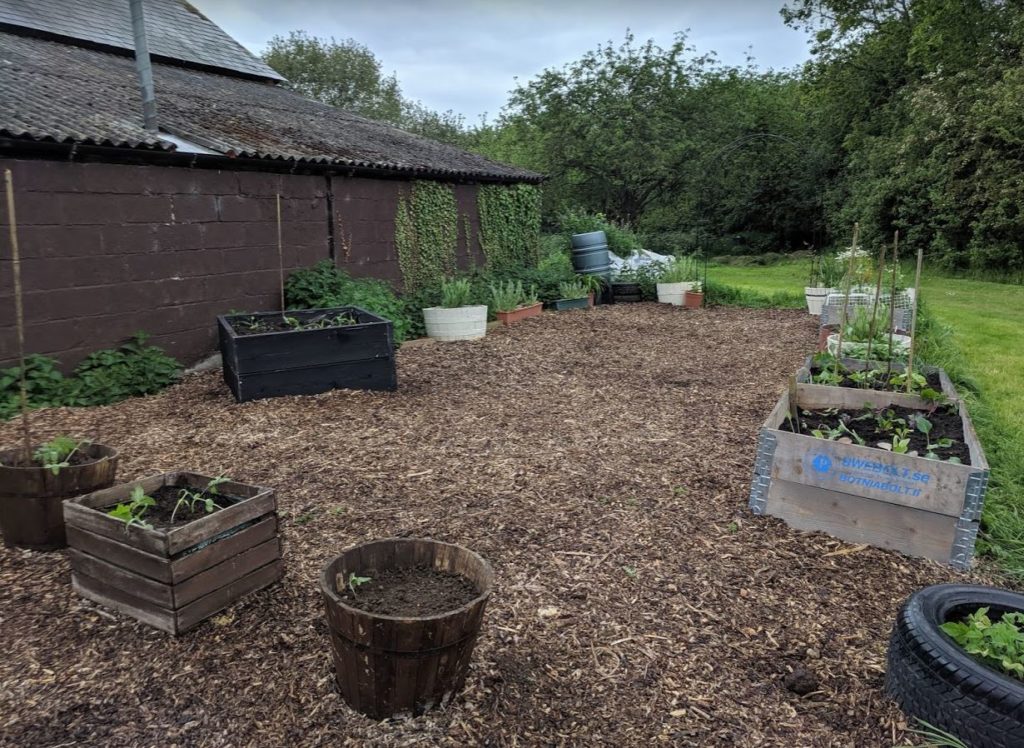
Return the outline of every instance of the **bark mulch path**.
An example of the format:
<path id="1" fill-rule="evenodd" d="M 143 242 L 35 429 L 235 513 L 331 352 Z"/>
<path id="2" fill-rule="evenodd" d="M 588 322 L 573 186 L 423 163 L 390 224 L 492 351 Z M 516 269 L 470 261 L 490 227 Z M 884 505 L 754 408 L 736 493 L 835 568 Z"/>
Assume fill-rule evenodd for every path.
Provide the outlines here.
<path id="1" fill-rule="evenodd" d="M 13 746 L 159 746 L 479 745 L 880 746 L 902 741 L 901 716 L 882 695 L 886 639 L 895 611 L 904 597 L 921 585 L 965 577 L 935 564 L 789 529 L 779 520 L 753 517 L 746 507 L 758 427 L 816 339 L 815 325 L 803 312 L 725 309 L 689 311 L 649 303 L 543 315 L 471 343 L 409 346 L 398 355 L 400 391 L 386 394 L 349 391 L 235 404 L 217 373 L 198 374 L 160 395 L 101 408 L 50 410 L 33 416 L 40 437 L 64 433 L 100 440 L 121 449 L 124 480 L 182 467 L 278 489 L 286 578 L 176 640 L 74 596 L 65 555 L 0 550 L 0 743 Z M 348 709 L 335 692 L 317 578 L 328 559 L 355 542 L 396 535 L 427 536 L 468 546 L 492 561 L 497 582 L 464 693 L 449 709 L 410 721 L 378 724 Z M 0 425 L 0 444 L 16 443 L 15 424 Z"/>

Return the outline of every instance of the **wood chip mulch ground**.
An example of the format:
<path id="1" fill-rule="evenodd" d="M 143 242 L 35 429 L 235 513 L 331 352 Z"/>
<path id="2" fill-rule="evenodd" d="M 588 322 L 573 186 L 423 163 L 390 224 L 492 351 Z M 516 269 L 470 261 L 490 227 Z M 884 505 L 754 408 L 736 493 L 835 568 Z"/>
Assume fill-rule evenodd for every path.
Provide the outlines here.
<path id="1" fill-rule="evenodd" d="M 65 555 L 0 549 L 0 742 L 6 746 L 198 746 L 475 745 L 882 746 L 902 742 L 903 718 L 882 695 L 886 638 L 897 606 L 915 587 L 964 577 L 938 565 L 789 529 L 778 519 L 752 517 L 746 506 L 758 427 L 817 336 L 811 317 L 795 311 L 691 310 L 643 304 L 543 315 L 469 343 L 408 346 L 398 356 L 400 391 L 393 393 L 339 392 L 235 404 L 217 372 L 192 376 L 163 394 L 102 408 L 51 410 L 33 415 L 40 437 L 69 433 L 120 447 L 124 480 L 182 467 L 277 488 L 282 518 L 286 577 L 176 640 L 74 596 Z M 351 711 L 336 694 L 317 580 L 322 567 L 343 548 L 365 540 L 396 535 L 430 537 L 466 545 L 492 561 L 497 584 L 463 695 L 446 710 L 405 722 L 376 723 Z M 0 444 L 16 443 L 14 423 L 0 425 Z"/>

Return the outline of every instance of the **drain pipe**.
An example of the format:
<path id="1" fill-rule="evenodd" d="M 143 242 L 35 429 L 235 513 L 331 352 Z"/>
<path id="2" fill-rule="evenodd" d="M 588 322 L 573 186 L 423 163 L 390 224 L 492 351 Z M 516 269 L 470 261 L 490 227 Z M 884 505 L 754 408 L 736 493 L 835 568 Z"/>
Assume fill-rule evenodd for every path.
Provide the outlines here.
<path id="1" fill-rule="evenodd" d="M 143 9 L 143 0 L 129 0 L 133 30 L 136 66 L 142 95 L 144 126 L 146 131 L 154 135 L 158 133 L 156 102 L 152 68 L 145 28 Z"/>

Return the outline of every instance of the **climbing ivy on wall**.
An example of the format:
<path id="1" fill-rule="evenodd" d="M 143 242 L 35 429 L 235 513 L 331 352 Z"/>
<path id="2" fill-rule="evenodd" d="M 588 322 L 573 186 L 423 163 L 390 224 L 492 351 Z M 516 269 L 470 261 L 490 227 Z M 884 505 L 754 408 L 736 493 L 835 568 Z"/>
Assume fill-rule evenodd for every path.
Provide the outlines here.
<path id="1" fill-rule="evenodd" d="M 479 188 L 477 201 L 480 220 L 480 242 L 490 268 L 499 271 L 524 267 L 535 267 L 539 258 L 539 240 L 541 209 L 540 190 L 535 185 L 519 184 L 515 185 L 484 185 Z"/>
<path id="2" fill-rule="evenodd" d="M 453 186 L 432 181 L 414 181 L 408 194 L 403 192 L 399 196 L 395 221 L 395 241 L 406 291 L 439 286 L 442 279 L 455 272 L 458 243 L 458 210 Z"/>

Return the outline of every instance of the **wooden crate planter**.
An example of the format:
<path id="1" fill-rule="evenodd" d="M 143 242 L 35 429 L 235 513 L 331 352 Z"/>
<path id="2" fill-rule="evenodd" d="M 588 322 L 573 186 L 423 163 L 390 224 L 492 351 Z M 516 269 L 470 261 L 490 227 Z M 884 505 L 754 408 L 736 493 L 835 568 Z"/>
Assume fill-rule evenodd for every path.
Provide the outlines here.
<path id="1" fill-rule="evenodd" d="M 790 408 L 788 392 L 784 394 L 761 429 L 749 504 L 754 514 L 779 517 L 796 529 L 822 531 L 850 542 L 865 543 L 947 563 L 959 569 L 969 569 L 990 470 L 963 403 L 957 402 L 971 465 L 959 465 L 850 444 L 844 444 L 781 430 Z M 880 407 L 905 404 L 904 396 L 886 392 L 796 384 L 797 406 L 805 409 Z"/>
<path id="2" fill-rule="evenodd" d="M 279 580 L 283 571 L 276 513 L 276 499 L 273 490 L 232 482 L 221 484 L 220 493 L 245 498 L 184 525 L 162 530 L 130 526 L 106 514 L 106 509 L 128 500 L 132 489 L 139 484 L 148 495 L 163 485 L 184 486 L 201 491 L 211 478 L 188 472 L 174 472 L 152 477 L 67 500 L 63 505 L 74 589 L 88 599 L 121 612 L 171 634 L 181 634 L 250 593 Z"/>
<path id="3" fill-rule="evenodd" d="M 815 398 L 828 397 L 829 392 L 836 389 L 854 393 L 875 392 L 879 391 L 850 387 L 839 387 L 834 385 L 814 384 L 810 382 L 813 357 L 807 357 L 804 366 L 797 371 L 796 380 L 801 383 L 803 392 L 812 393 Z M 944 370 L 938 367 L 922 366 L 914 370 L 925 375 L 938 374 L 940 390 L 951 402 L 959 402 L 960 395 Z M 919 396 L 903 392 L 888 392 L 892 405 L 910 408 L 926 408 L 931 405 Z M 869 362 L 857 359 L 843 358 L 840 363 L 849 370 L 860 371 L 868 369 L 886 369 L 886 362 Z M 860 407 L 864 405 L 864 400 L 856 396 L 842 393 L 843 402 L 850 403 L 841 407 Z M 905 364 L 893 363 L 893 374 L 905 371 Z"/>
<path id="4" fill-rule="evenodd" d="M 225 381 L 239 402 L 268 397 L 316 394 L 339 388 L 391 391 L 397 389 L 392 322 L 357 307 L 339 307 L 330 309 L 288 311 L 287 315 L 303 321 L 319 315 L 347 313 L 357 319 L 358 325 L 238 335 L 231 322 L 244 318 L 280 318 L 281 313 L 273 312 L 217 317 Z"/>

